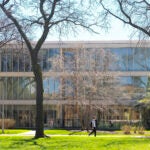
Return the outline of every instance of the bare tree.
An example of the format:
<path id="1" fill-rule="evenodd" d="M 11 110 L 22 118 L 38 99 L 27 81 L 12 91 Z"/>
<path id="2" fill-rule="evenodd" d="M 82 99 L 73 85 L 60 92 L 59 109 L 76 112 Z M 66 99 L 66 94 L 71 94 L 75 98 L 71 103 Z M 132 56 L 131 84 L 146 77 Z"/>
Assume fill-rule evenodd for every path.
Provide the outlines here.
<path id="1" fill-rule="evenodd" d="M 109 0 L 109 2 L 106 0 L 99 0 L 101 1 L 97 1 L 102 7 L 104 11 L 101 13 L 106 17 L 104 17 L 106 20 L 112 16 L 117 19 L 124 23 L 126 25 L 128 25 L 134 28 L 133 35 L 138 34 L 140 40 L 141 39 L 149 39 L 150 35 L 150 1 L 148 0 Z M 147 89 L 149 89 L 149 76 L 146 85 L 144 85 L 146 88 L 146 94 L 143 95 L 143 97 L 141 97 L 142 100 L 139 105 L 141 106 L 142 102 L 144 107 L 143 112 L 144 124 L 148 124 L 146 126 L 150 124 L 149 121 L 150 123 L 149 115 L 147 115 L 149 112 L 149 108 L 147 107 L 149 103 L 149 93 Z M 147 53 L 146 56 L 139 62 L 138 63 L 139 59 L 136 60 L 138 65 L 140 64 L 143 68 L 144 61 L 146 60 L 145 58 L 149 57 Z M 141 82 L 141 80 L 139 77 L 136 81 Z M 145 55 L 144 54 L 144 51 L 143 49 L 143 54 L 141 52 L 140 55 Z M 147 64 L 146 68 L 148 69 L 149 67 Z"/>
<path id="2" fill-rule="evenodd" d="M 118 68 L 117 62 L 117 56 L 111 53 L 111 51 L 98 48 L 92 48 L 86 49 L 88 48 L 80 47 L 82 48 L 68 49 L 63 49 L 63 59 L 59 55 L 51 59 L 52 63 L 53 70 L 57 72 L 57 68 L 59 70 L 61 69 L 56 67 L 60 66 L 60 61 L 63 60 L 64 64 L 62 70 L 63 70 L 61 78 L 64 80 L 61 84 L 60 90 L 63 90 L 61 94 L 62 98 L 63 99 L 68 101 L 68 111 L 70 111 L 69 107 L 70 108 L 73 104 L 72 113 L 68 114 L 73 114 L 72 119 L 75 117 L 79 118 L 82 129 L 88 129 L 90 120 L 93 115 L 97 115 L 98 111 L 104 114 L 104 112 L 108 112 L 108 108 L 110 111 L 112 105 L 115 106 L 122 95 L 122 92 L 120 87 L 118 78 L 119 74 L 114 76 L 109 73 L 110 69 L 114 69 L 114 70 Z M 106 115 L 105 118 L 107 121 Z M 71 118 L 66 118 L 69 119 Z"/>
<path id="3" fill-rule="evenodd" d="M 85 127 L 88 128 L 89 123 L 88 123 L 92 115 L 96 115 L 98 110 L 102 113 L 103 113 L 109 109 L 111 108 L 108 106 L 116 105 L 118 98 L 121 93 L 119 86 L 119 84 L 115 84 L 119 81 L 117 79 L 117 75 L 115 76 L 111 75 L 111 73 L 109 73 L 110 69 L 114 69 L 118 66 L 115 65 L 115 61 L 117 60 L 117 57 L 110 52 L 110 51 L 102 49 L 96 49 L 92 48 L 90 49 L 85 49 L 80 51 L 79 54 L 79 69 L 77 81 L 78 93 L 78 103 L 81 107 L 80 108 L 80 113 L 79 115 L 81 119 L 85 123 Z"/>
<path id="4" fill-rule="evenodd" d="M 0 4 L 1 10 L 9 20 L 13 23 L 20 34 L 26 45 L 30 53 L 32 63 L 32 67 L 35 78 L 36 86 L 36 131 L 35 138 L 44 137 L 43 124 L 43 90 L 42 71 L 40 66 L 38 62 L 38 55 L 41 48 L 48 35 L 50 32 L 62 34 L 66 34 L 70 31 L 77 32 L 76 25 L 87 30 L 94 32 L 93 27 L 98 25 L 97 22 L 98 21 L 93 14 L 94 13 L 90 6 L 88 2 L 84 3 L 79 1 L 67 0 L 31 0 L 27 1 L 23 0 L 2 0 Z M 37 42 L 33 45 L 29 39 L 34 38 L 34 35 L 37 39 Z M 29 27 L 32 28 L 32 34 L 31 34 L 25 30 Z M 36 36 L 37 31 L 40 33 Z"/>
<path id="5" fill-rule="evenodd" d="M 1 14 L 0 17 L 0 47 L 2 47 L 9 42 L 13 41 L 14 40 L 20 40 L 19 37 L 17 30 L 16 30 L 14 25 L 11 21 L 7 19 L 7 17 Z"/>
<path id="6" fill-rule="evenodd" d="M 101 1 L 97 1 L 102 7 L 104 11 L 101 15 L 102 15 L 106 16 L 104 18 L 107 20 L 106 18 L 109 18 L 110 21 L 110 16 L 112 16 L 119 20 L 125 24 L 129 25 L 134 28 L 132 29 L 137 29 L 136 32 L 138 32 L 140 37 L 142 38 L 146 38 L 147 36 L 149 39 L 150 33 L 150 2 L 147 0 L 108 0 L 99 0 Z"/>

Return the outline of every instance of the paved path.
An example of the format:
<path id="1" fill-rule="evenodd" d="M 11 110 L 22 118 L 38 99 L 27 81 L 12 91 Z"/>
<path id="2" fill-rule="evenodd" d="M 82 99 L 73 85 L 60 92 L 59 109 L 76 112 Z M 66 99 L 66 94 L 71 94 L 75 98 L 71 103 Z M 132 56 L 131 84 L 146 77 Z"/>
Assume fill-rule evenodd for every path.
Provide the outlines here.
<path id="1" fill-rule="evenodd" d="M 127 136 L 125 135 L 97 135 L 97 137 L 104 138 L 111 138 L 109 137 L 114 138 L 120 138 L 118 137 L 122 138 Z M 30 131 L 18 134 L 15 136 L 19 135 L 20 136 L 34 136 L 35 134 L 35 130 L 31 130 L 33 131 Z M 88 137 L 86 136 L 91 137 L 95 137 L 93 135 L 89 136 L 87 135 L 89 134 L 85 135 L 71 135 L 63 134 L 65 135 L 59 134 L 53 134 L 55 135 L 51 134 L 53 135 L 47 135 L 50 136 L 84 136 Z M 146 136 L 138 135 L 129 135 L 129 137 L 133 137 L 138 138 L 144 137 Z"/>
<path id="2" fill-rule="evenodd" d="M 35 134 L 35 130 L 31 130 L 33 131 L 30 131 L 18 134 L 17 135 L 30 136 L 34 136 Z"/>
<path id="3" fill-rule="evenodd" d="M 30 130 L 32 131 L 23 132 L 25 133 L 13 134 L 0 134 L 0 136 L 35 136 L 35 130 Z M 104 138 L 111 138 L 109 137 L 114 138 L 120 138 L 118 137 L 123 138 L 127 136 L 125 135 L 97 135 L 97 137 Z M 67 135 L 58 134 L 54 135 L 53 134 L 51 135 L 47 135 L 50 136 L 84 136 L 88 137 L 86 136 L 90 137 L 94 137 L 92 134 L 91 136 L 85 135 L 69 135 L 65 134 Z M 141 138 L 146 136 L 142 135 L 144 136 L 140 135 L 130 135 L 127 137 L 130 137 Z"/>

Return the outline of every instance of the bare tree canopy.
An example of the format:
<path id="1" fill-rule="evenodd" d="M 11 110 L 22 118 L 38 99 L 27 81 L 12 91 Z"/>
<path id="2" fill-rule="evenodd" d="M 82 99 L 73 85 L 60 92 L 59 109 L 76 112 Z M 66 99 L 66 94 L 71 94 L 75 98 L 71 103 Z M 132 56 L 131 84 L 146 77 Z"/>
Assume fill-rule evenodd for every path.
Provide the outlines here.
<path id="1" fill-rule="evenodd" d="M 135 31 L 138 31 L 139 35 L 145 38 L 150 36 L 150 1 L 148 0 L 99 0 L 101 1 L 97 1 L 102 7 L 104 11 L 101 15 L 103 14 L 107 19 L 109 18 L 110 20 L 110 16 L 112 16 L 120 20 L 120 21 L 133 27 L 133 29 L 138 29 Z"/>
<path id="2" fill-rule="evenodd" d="M 105 16 L 106 20 L 110 19 L 111 16 L 119 20 L 125 24 L 130 26 L 134 28 L 135 30 L 133 33 L 139 36 L 139 39 L 149 39 L 150 35 L 150 0 L 98 0 L 97 3 L 99 3 L 103 10 L 104 11 L 100 14 Z M 140 101 L 137 106 L 145 109 L 140 109 L 143 120 L 144 125 L 147 127 L 149 126 L 149 122 L 146 120 L 149 120 L 149 96 L 149 76 L 147 84 L 144 84 L 145 88 L 146 86 L 146 94 L 142 96 Z M 141 79 L 136 77 L 136 83 L 141 82 Z M 142 61 L 143 62 L 146 57 L 145 55 L 144 58 Z M 143 55 L 144 53 L 144 49 L 142 54 Z M 138 63 L 141 64 L 141 61 Z M 136 55 L 138 54 L 136 51 Z"/>
<path id="3" fill-rule="evenodd" d="M 1 13 L 0 18 L 0 47 L 2 47 L 7 43 L 14 40 L 19 40 L 19 36 L 17 30 L 15 28 L 14 24 L 3 15 Z"/>
<path id="4" fill-rule="evenodd" d="M 89 31 L 96 32 L 96 31 L 92 29 L 98 25 L 99 25 L 103 27 L 103 24 L 100 25 L 93 8 L 88 1 L 84 3 L 80 1 L 66 0 L 31 0 L 27 1 L 23 0 L 14 0 L 12 1 L 8 0 L 4 0 L 1 4 L 1 8 L 5 14 L 9 17 L 11 16 L 11 20 L 14 21 L 16 20 L 18 23 L 17 29 L 19 26 L 23 32 L 24 33 L 28 32 L 26 31 L 27 27 L 33 28 L 32 33 L 33 34 L 29 33 L 26 38 L 24 34 L 24 40 L 27 38 L 33 38 L 37 39 L 40 35 L 42 37 L 39 39 L 45 39 L 47 36 L 46 32 L 47 30 L 56 34 L 61 34 L 65 35 L 71 32 L 71 31 L 76 32 L 78 32 L 78 28 L 74 26 L 79 26 L 85 28 Z"/>
<path id="5" fill-rule="evenodd" d="M 31 55 L 32 67 L 35 78 L 36 86 L 36 133 L 35 138 L 44 137 L 43 111 L 43 88 L 42 71 L 40 66 L 38 62 L 38 54 L 40 50 L 48 35 L 53 32 L 53 33 L 66 35 L 73 31 L 74 33 L 78 32 L 78 27 L 82 28 L 95 33 L 94 27 L 101 26 L 99 27 L 104 27 L 103 23 L 98 20 L 97 13 L 95 13 L 96 7 L 97 6 L 91 5 L 90 0 L 85 2 L 78 0 L 21 0 L 0 0 L 0 9 L 3 13 L 9 20 L 10 22 L 14 24 L 21 37 L 25 43 Z M 36 43 L 33 47 L 31 40 L 36 39 Z"/>

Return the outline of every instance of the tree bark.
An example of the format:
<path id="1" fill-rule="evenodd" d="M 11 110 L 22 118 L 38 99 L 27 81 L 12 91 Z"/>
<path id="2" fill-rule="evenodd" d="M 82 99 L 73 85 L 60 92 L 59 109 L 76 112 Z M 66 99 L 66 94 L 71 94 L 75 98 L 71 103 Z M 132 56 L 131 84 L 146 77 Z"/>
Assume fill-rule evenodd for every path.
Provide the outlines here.
<path id="1" fill-rule="evenodd" d="M 36 62 L 33 62 L 33 71 L 35 76 L 36 90 L 36 131 L 35 138 L 44 137 L 44 129 L 43 131 L 44 127 L 43 112 L 43 84 L 42 73 L 40 65 Z"/>

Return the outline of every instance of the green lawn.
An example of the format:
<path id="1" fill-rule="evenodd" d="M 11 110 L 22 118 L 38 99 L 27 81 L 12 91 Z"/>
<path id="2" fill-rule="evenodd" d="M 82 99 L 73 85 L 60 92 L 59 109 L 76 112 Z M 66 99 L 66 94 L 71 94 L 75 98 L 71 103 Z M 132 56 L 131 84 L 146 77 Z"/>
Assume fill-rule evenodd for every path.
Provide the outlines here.
<path id="1" fill-rule="evenodd" d="M 31 130 L 19 129 L 5 129 L 4 132 L 4 134 L 16 134 L 26 132 Z M 0 134 L 2 134 L 2 130 L 0 130 Z"/>
<path id="2" fill-rule="evenodd" d="M 115 136 L 111 137 L 106 135 L 94 137 L 95 136 L 89 136 L 91 137 L 78 135 L 74 136 L 70 135 L 71 136 L 64 135 L 66 136 L 59 136 L 53 135 L 49 138 L 33 139 L 32 137 L 8 136 L 0 136 L 0 149 L 3 150 L 19 150 L 17 149 L 24 150 L 149 150 L 150 148 L 150 139 L 148 138 L 141 138 L 126 136 L 119 137 Z"/>
<path id="3" fill-rule="evenodd" d="M 55 134 L 60 135 L 88 135 L 87 131 L 85 129 L 84 131 L 78 130 L 63 130 L 59 129 L 61 130 L 57 129 L 56 130 L 54 129 L 48 129 L 50 130 L 46 130 L 43 132 L 47 135 L 57 135 Z M 16 134 L 30 131 L 32 130 L 20 129 L 5 129 L 4 132 L 6 134 Z M 113 135 L 111 136 L 116 135 L 124 135 L 122 131 L 114 131 L 110 132 L 106 131 L 97 131 L 97 135 Z M 144 133 L 145 136 L 150 136 L 150 131 L 145 131 L 145 135 Z M 132 130 L 131 135 L 140 135 L 138 134 L 134 134 Z M 0 130 L 0 134 L 2 134 L 2 130 Z"/>
<path id="4" fill-rule="evenodd" d="M 50 137 L 51 138 L 46 138 L 34 139 L 33 136 L 17 136 L 17 133 L 20 133 L 25 132 L 30 130 L 5 130 L 5 133 L 8 133 L 3 135 L 1 133 L 0 138 L 0 150 L 19 150 L 17 149 L 24 150 L 149 150 L 150 148 L 150 135 L 149 131 L 146 131 L 144 135 L 133 134 L 129 135 L 123 135 L 121 131 L 109 132 L 98 132 L 97 138 L 92 135 L 90 137 L 86 131 L 79 131 L 59 130 L 45 130 L 45 134 L 49 135 Z M 13 134 L 16 133 L 16 135 Z M 14 135 L 9 135 L 12 134 Z"/>

